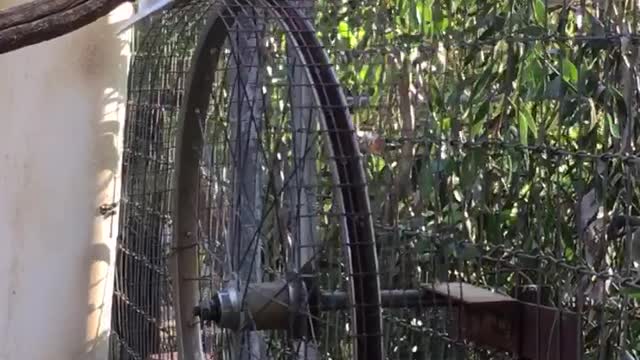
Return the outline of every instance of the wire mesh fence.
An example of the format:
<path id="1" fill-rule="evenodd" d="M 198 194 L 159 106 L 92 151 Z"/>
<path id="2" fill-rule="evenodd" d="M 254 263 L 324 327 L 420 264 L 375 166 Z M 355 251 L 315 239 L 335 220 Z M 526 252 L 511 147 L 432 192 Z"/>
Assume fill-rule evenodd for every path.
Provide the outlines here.
<path id="1" fill-rule="evenodd" d="M 177 119 L 194 44 L 198 29 L 204 19 L 199 24 L 197 14 L 206 10 L 204 4 L 193 3 L 178 7 L 160 18 L 141 23 L 134 32 L 133 45 L 135 52 L 131 61 L 129 84 L 123 165 L 123 181 L 122 198 L 119 211 L 122 224 L 119 231 L 112 316 L 112 330 L 110 355 L 112 359 L 151 359 L 173 354 L 176 350 L 176 331 L 167 258 L 171 252 L 172 232 L 171 208 Z"/>
<path id="2" fill-rule="evenodd" d="M 365 0 L 361 1 L 327 1 L 279 3 L 312 22 L 337 75 L 348 104 L 366 178 L 370 212 L 345 212 L 352 195 L 345 188 L 361 191 L 365 184 L 343 182 L 339 174 L 348 157 L 331 139 L 339 132 L 325 126 L 336 121 L 341 103 L 322 103 L 318 77 L 305 57 L 313 47 L 293 41 L 303 30 L 281 25 L 295 16 L 273 11 L 278 1 L 223 2 L 220 31 L 226 34 L 209 69 L 210 81 L 192 92 L 208 95 L 190 107 L 184 99 L 198 39 L 213 6 L 207 2 L 184 2 L 138 28 L 131 74 L 125 152 L 125 175 L 114 309 L 112 358 L 119 359 L 177 358 L 180 320 L 176 310 L 177 287 L 205 302 L 227 285 L 246 292 L 249 284 L 280 281 L 285 273 L 297 273 L 333 301 L 321 311 L 303 310 L 312 334 L 294 337 L 291 330 L 261 330 L 255 318 L 251 335 L 207 325 L 193 327 L 202 338 L 203 352 L 218 360 L 234 352 L 257 358 L 354 358 L 354 349 L 381 341 L 384 359 L 557 359 L 571 351 L 580 359 L 634 359 L 640 350 L 640 323 L 636 309 L 639 294 L 640 220 L 636 179 L 640 159 L 637 155 L 638 48 L 637 3 L 630 1 Z M 558 314 L 547 322 L 542 315 L 519 319 L 534 340 L 496 340 L 471 336 L 454 295 L 466 283 L 534 305 L 544 305 Z M 349 265 L 353 258 L 344 247 L 363 248 L 341 225 L 353 220 L 370 222 L 374 228 L 379 294 L 354 287 L 368 282 Z M 200 130 L 187 144 L 199 143 L 196 175 L 182 179 L 176 172 L 176 142 L 181 136 L 180 113 L 192 109 Z M 358 311 L 377 304 L 382 301 L 382 325 L 376 333 L 357 322 Z M 187 277 L 171 278 L 174 256 L 195 259 Z M 176 246 L 176 219 L 191 226 L 190 237 Z M 339 292 L 355 294 L 340 306 Z M 577 321 L 564 323 L 562 314 L 575 314 Z M 192 180 L 183 192 L 174 181 Z M 433 289 L 413 302 L 416 290 Z M 479 323 L 488 334 L 496 325 Z"/>

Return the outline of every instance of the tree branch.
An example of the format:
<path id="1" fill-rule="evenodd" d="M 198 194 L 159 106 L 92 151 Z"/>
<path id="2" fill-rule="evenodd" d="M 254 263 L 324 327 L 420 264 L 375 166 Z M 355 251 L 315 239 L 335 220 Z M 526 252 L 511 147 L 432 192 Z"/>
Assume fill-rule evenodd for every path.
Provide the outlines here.
<path id="1" fill-rule="evenodd" d="M 130 0 L 36 0 L 31 2 L 13 7 L 0 11 L 0 54 L 15 50 L 52 39 L 72 32 L 93 22 L 106 15 L 119 5 Z"/>
<path id="2" fill-rule="evenodd" d="M 73 7 L 85 0 L 36 0 L 5 9 L 0 11 L 0 30 L 38 20 L 42 18 Z"/>

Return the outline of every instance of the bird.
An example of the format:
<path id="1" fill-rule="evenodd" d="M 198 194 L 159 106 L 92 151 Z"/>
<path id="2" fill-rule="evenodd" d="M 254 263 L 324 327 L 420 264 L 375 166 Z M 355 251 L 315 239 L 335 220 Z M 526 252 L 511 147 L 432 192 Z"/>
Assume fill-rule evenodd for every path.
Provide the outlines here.
<path id="1" fill-rule="evenodd" d="M 175 0 L 138 0 L 137 9 L 136 14 L 134 15 L 124 23 L 118 31 L 118 34 L 122 33 L 132 26 L 144 19 L 149 17 L 158 12 L 166 9 L 174 4 Z"/>
<path id="2" fill-rule="evenodd" d="M 361 153 L 366 154 L 382 155 L 384 151 L 385 147 L 385 139 L 377 133 L 370 131 L 364 131 L 358 130 L 356 136 L 357 134 L 358 143 Z"/>
<path id="3" fill-rule="evenodd" d="M 607 230 L 609 239 L 614 239 L 624 237 L 625 242 L 624 252 L 629 251 L 628 258 L 632 263 L 640 263 L 640 218 L 635 216 L 625 215 L 616 215 L 611 218 L 611 220 Z M 628 229 L 628 233 L 624 231 Z"/>
<path id="4" fill-rule="evenodd" d="M 607 222 L 600 211 L 585 223 L 585 227 L 580 236 L 584 246 L 585 259 L 587 263 L 594 271 L 599 272 L 603 270 L 607 265 L 604 261 L 609 245 L 623 238 L 625 257 L 637 269 L 640 264 L 640 217 L 616 214 L 611 216 Z M 609 284 L 605 279 L 592 277 L 591 275 L 585 274 L 580 281 L 578 295 L 580 297 L 586 296 L 596 304 L 601 304 L 605 294 L 608 290 Z M 582 199 L 590 199 L 589 195 Z"/>
<path id="5" fill-rule="evenodd" d="M 634 216 L 618 215 L 612 215 L 607 224 L 602 216 L 592 220 L 587 226 L 585 230 L 582 234 L 582 239 L 585 249 L 585 258 L 588 264 L 597 271 L 601 270 L 602 261 L 603 261 L 609 244 L 618 239 L 624 237 L 625 244 L 624 251 L 630 251 L 628 257 L 632 263 L 640 263 L 640 218 Z M 625 230 L 628 225 L 629 236 L 626 236 Z"/>
<path id="6" fill-rule="evenodd" d="M 602 217 L 595 219 L 588 225 L 583 234 L 582 240 L 583 240 L 585 252 L 585 259 L 590 267 L 597 271 L 599 271 L 606 254 L 609 239 L 604 237 L 605 231 L 605 219 Z"/>
<path id="7" fill-rule="evenodd" d="M 583 243 L 586 263 L 592 268 L 598 269 L 605 256 L 607 247 L 607 242 L 603 237 L 605 226 L 605 222 L 601 207 L 600 200 L 597 195 L 595 187 L 593 188 L 583 196 L 576 209 L 576 223 L 579 239 Z"/>

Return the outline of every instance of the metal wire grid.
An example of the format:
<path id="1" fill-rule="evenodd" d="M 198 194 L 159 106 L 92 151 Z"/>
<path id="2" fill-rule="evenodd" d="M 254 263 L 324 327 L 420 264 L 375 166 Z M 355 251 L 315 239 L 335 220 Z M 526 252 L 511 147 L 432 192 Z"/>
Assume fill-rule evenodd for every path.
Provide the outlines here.
<path id="1" fill-rule="evenodd" d="M 135 32 L 133 44 L 134 48 L 129 79 L 128 106 L 124 145 L 122 200 L 120 204 L 120 226 L 116 265 L 110 357 L 114 359 L 166 359 L 173 358 L 176 347 L 174 316 L 172 307 L 171 288 L 167 265 L 167 257 L 171 252 L 172 232 L 171 203 L 173 160 L 177 115 L 184 91 L 185 78 L 190 62 L 190 57 L 199 28 L 204 4 L 192 2 L 178 7 L 164 16 L 141 25 Z M 178 38 L 173 31 L 177 29 L 181 30 Z"/>
<path id="2" fill-rule="evenodd" d="M 241 63 L 234 68 L 222 62 L 222 72 L 268 73 L 268 82 L 259 87 L 258 80 L 244 79 L 240 85 L 262 91 L 264 112 L 261 116 L 249 115 L 249 128 L 264 127 L 251 141 L 261 149 L 260 159 L 248 159 L 240 141 L 229 139 L 229 129 L 214 130 L 225 125 L 225 118 L 247 118 L 245 102 L 257 102 L 256 93 L 247 101 L 248 95 L 226 91 L 224 81 L 219 84 L 207 118 L 212 120 L 205 131 L 217 140 L 206 145 L 202 160 L 202 188 L 198 190 L 206 205 L 198 216 L 202 230 L 195 234 L 197 244 L 203 254 L 200 278 L 187 280 L 201 282 L 201 295 L 206 296 L 219 286 L 219 279 L 214 279 L 212 269 L 217 268 L 219 274 L 224 272 L 217 260 L 225 257 L 235 267 L 233 258 L 244 259 L 250 249 L 262 252 L 263 264 L 259 281 L 273 276 L 269 271 L 300 268 L 302 255 L 318 245 L 298 245 L 286 239 L 286 230 L 277 228 L 284 225 L 289 231 L 303 232 L 303 223 L 322 222 L 319 236 L 314 226 L 309 236 L 327 237 L 322 256 L 324 266 L 343 266 L 335 253 L 340 253 L 336 218 L 352 215 L 332 211 L 332 199 L 326 192 L 337 191 L 326 178 L 328 162 L 313 156 L 321 147 L 315 139 L 320 133 L 317 129 L 317 106 L 310 101 L 310 85 L 301 80 L 300 65 L 291 62 L 293 52 L 301 50 L 289 47 L 289 54 L 277 51 L 285 46 L 283 32 L 275 32 L 259 51 L 268 51 L 272 59 L 262 64 L 253 64 L 253 58 L 261 58 L 255 44 L 262 46 L 261 42 L 251 38 L 254 30 L 244 32 L 233 29 L 231 38 L 239 42 Z M 173 25 L 166 21 L 184 18 L 190 7 L 183 7 L 174 14 L 164 16 L 158 28 L 149 30 L 133 64 L 130 115 L 128 123 L 127 153 L 125 198 L 123 202 L 123 237 L 120 242 L 114 323 L 116 346 L 111 350 L 116 358 L 145 358 L 153 354 L 172 357 L 175 350 L 175 334 L 172 323 L 170 287 L 177 285 L 167 279 L 167 258 L 174 252 L 164 240 L 172 236 L 171 209 L 174 134 L 177 109 L 181 102 L 186 61 L 192 48 L 159 41 Z M 253 217 L 261 222 L 257 238 L 271 237 L 272 241 L 264 245 L 238 249 L 241 256 L 220 253 L 220 248 L 231 247 L 220 243 L 220 233 L 212 237 L 211 230 L 217 226 L 233 231 L 233 213 L 240 217 Z M 235 204 L 224 203 L 224 188 L 242 186 L 257 171 L 267 171 L 270 178 L 264 189 L 258 184 L 254 191 L 258 198 L 264 191 L 265 213 L 252 213 L 251 206 L 233 210 Z M 349 357 L 348 350 L 328 349 L 334 346 L 349 348 L 348 325 L 344 314 L 333 315 L 331 323 L 325 321 L 325 339 L 334 336 L 333 340 L 323 342 L 325 354 L 331 351 L 338 358 Z M 272 336 L 266 351 L 269 357 L 289 356 L 295 351 L 306 358 L 309 346 L 301 346 L 282 336 Z M 256 161 L 265 162 L 261 169 L 254 168 L 246 174 L 219 175 L 230 170 L 228 145 L 240 153 L 243 171 L 247 162 Z M 216 348 L 206 345 L 221 338 L 216 333 L 205 334 L 205 350 L 224 351 L 229 345 L 218 342 Z M 338 269 L 337 275 L 326 276 L 325 289 L 339 286 L 341 275 L 352 276 Z M 128 232 L 131 227 L 150 229 L 153 235 L 143 239 Z M 256 23 L 256 18 L 265 23 L 270 19 L 259 9 L 244 20 Z M 232 84 L 242 77 L 227 74 L 217 77 Z M 321 201 L 307 199 L 303 209 L 295 205 L 311 193 Z M 243 235 L 245 223 L 234 238 L 252 236 L 251 231 Z M 172 38 L 188 44 L 192 36 Z M 297 174 L 301 164 L 308 164 L 304 175 Z M 240 59 L 226 51 L 227 56 L 237 63 Z M 151 295 L 139 294 L 148 288 L 155 293 Z M 267 160 L 276 161 L 279 165 L 266 164 Z M 288 188 L 285 195 L 277 186 Z M 250 112 L 255 112 L 254 105 L 249 104 Z M 288 116 L 295 125 L 286 124 Z M 307 144 L 295 144 L 303 138 Z M 256 118 L 266 123 L 256 125 Z M 231 220 L 224 219 L 231 210 Z M 315 343 L 313 352 L 321 351 Z M 175 61 L 163 62 L 166 56 Z M 289 203 L 284 209 L 280 201 Z M 265 154 L 273 148 L 275 154 Z M 218 215 L 222 221 L 212 221 Z M 270 350 L 275 341 L 279 345 Z M 139 72 L 142 80 L 136 81 Z M 227 335 L 226 342 L 233 342 Z M 168 97 L 170 101 L 158 100 Z M 142 186 L 141 193 L 135 191 Z"/>
<path id="3" fill-rule="evenodd" d="M 343 218 L 364 215 L 347 213 L 334 203 L 336 194 L 344 187 L 361 187 L 365 184 L 334 184 L 329 167 L 332 153 L 323 153 L 322 137 L 326 135 L 319 129 L 318 116 L 327 111 L 313 99 L 312 86 L 302 71 L 306 65 L 301 64 L 298 52 L 310 51 L 308 43 L 294 46 L 286 40 L 294 29 L 284 32 L 272 23 L 281 20 L 282 12 L 272 18 L 271 8 L 252 4 L 250 10 L 243 8 L 236 23 L 222 17 L 229 32 L 229 41 L 213 76 L 216 81 L 205 124 L 200 133 L 207 135 L 203 148 L 208 152 L 202 158 L 201 189 L 202 197 L 198 217 L 215 218 L 217 226 L 194 236 L 211 265 L 200 270 L 200 278 L 205 280 L 201 294 L 207 299 L 215 289 L 221 289 L 219 274 L 225 274 L 227 282 L 245 292 L 247 283 L 279 280 L 290 271 L 298 272 L 307 264 L 317 272 L 303 275 L 317 278 L 323 289 L 338 288 L 344 291 L 350 275 L 346 261 L 340 259 L 341 247 L 338 226 Z M 235 352 L 258 358 L 316 358 L 330 354 L 335 358 L 350 358 L 351 337 L 348 328 L 350 322 L 343 312 L 318 316 L 308 316 L 317 324 L 304 341 L 292 338 L 285 332 L 269 331 L 239 335 L 228 332 L 212 333 L 209 340 L 205 339 L 205 351 L 212 348 L 220 358 L 227 352 Z M 241 336 L 248 348 L 233 345 Z M 365 337 L 356 341 L 368 342 Z"/>
<path id="4" fill-rule="evenodd" d="M 612 209 L 618 214 L 638 215 L 634 180 L 637 169 L 635 118 L 636 89 L 624 79 L 635 79 L 635 63 L 626 66 L 623 60 L 635 57 L 635 3 L 622 10 L 614 1 L 604 8 L 588 4 L 576 4 L 571 11 L 545 10 L 540 19 L 539 2 L 473 2 L 462 11 L 437 2 L 416 1 L 389 3 L 365 2 L 346 11 L 342 2 L 321 2 L 317 26 L 342 79 L 356 103 L 354 114 L 367 155 L 372 206 L 376 218 L 383 287 L 413 288 L 419 283 L 445 279 L 462 280 L 508 293 L 518 284 L 548 285 L 552 287 L 551 304 L 581 312 L 585 358 L 618 358 L 637 350 L 637 316 L 634 310 L 637 274 L 625 245 L 633 242 L 632 230 L 607 241 L 607 255 L 600 264 L 587 264 L 584 251 L 589 234 Z M 385 311 L 388 358 L 497 358 L 459 339 L 446 328 L 453 315 L 445 308 Z M 410 36 L 384 37 L 385 29 L 404 26 L 393 22 L 407 7 L 417 9 L 436 9 L 459 27 L 406 29 L 397 31 Z M 380 36 L 369 27 L 369 40 L 357 39 L 358 31 L 346 32 L 335 21 L 347 22 L 347 29 L 356 29 L 374 15 Z M 593 11 L 593 23 L 577 30 L 579 9 Z M 402 132 L 403 111 L 409 108 L 414 125 Z M 393 193 L 400 180 L 410 180 L 407 193 Z M 537 70 L 537 78 L 521 79 L 520 72 Z M 614 19 L 629 27 L 623 34 L 614 25 Z M 596 214 L 582 221 L 578 214 L 592 212 L 595 205 Z M 597 22 L 603 24 L 604 32 L 598 33 Z M 337 332 L 334 339 L 342 338 L 345 333 Z M 588 201 L 596 193 L 596 201 Z"/>
<path id="5" fill-rule="evenodd" d="M 341 214 L 332 213 L 331 183 L 326 157 L 322 158 L 319 132 L 317 128 L 318 106 L 300 97 L 310 93 L 312 86 L 302 81 L 294 82 L 293 77 L 300 79 L 299 66 L 291 63 L 290 53 L 276 50 L 285 48 L 283 33 L 273 27 L 257 36 L 254 31 L 233 30 L 229 38 L 251 44 L 259 43 L 255 37 L 273 34 L 265 43 L 267 56 L 257 56 L 256 45 L 244 47 L 242 53 L 235 55 L 229 47 L 216 70 L 215 98 L 211 102 L 212 113 L 208 115 L 204 132 L 209 135 L 206 140 L 207 153 L 202 177 L 203 189 L 206 193 L 201 214 L 217 214 L 218 229 L 232 233 L 234 223 L 244 228 L 236 229 L 241 235 L 230 236 L 218 234 L 214 242 L 206 230 L 198 242 L 203 245 L 204 256 L 209 256 L 213 266 L 201 269 L 201 276 L 212 282 L 203 284 L 202 296 L 206 298 L 213 289 L 221 288 L 221 281 L 214 279 L 225 273 L 225 266 L 240 269 L 238 275 L 242 282 L 260 282 L 277 280 L 289 271 L 298 269 L 315 256 L 337 268 L 337 274 L 320 274 L 328 288 L 342 288 L 339 240 L 336 239 L 338 218 Z M 292 357 L 298 350 L 299 343 L 292 344 L 286 332 L 270 337 L 263 354 L 267 358 Z M 235 74 L 246 71 L 247 67 L 264 68 L 270 76 L 256 73 L 245 80 L 245 86 L 253 88 L 264 87 L 261 100 L 254 100 L 259 96 L 239 89 L 243 81 Z M 222 334 L 213 334 L 209 347 L 220 352 L 228 351 L 231 338 Z M 248 203 L 234 210 L 234 188 L 247 188 L 239 196 Z M 329 341 L 322 341 L 324 354 L 330 352 L 327 346 L 341 342 L 337 337 Z M 259 103 L 250 114 L 242 113 L 248 102 Z M 246 238 L 244 243 L 230 244 L 227 238 Z M 269 15 L 260 14 L 260 23 L 270 22 Z M 333 328 L 346 321 L 336 316 Z M 307 237 L 307 244 L 298 243 L 293 239 Z M 330 243 L 331 247 L 317 245 L 324 242 Z M 250 220 L 236 219 L 249 216 Z M 253 260 L 261 263 L 246 264 Z M 260 59 L 257 65 L 253 59 Z"/>
<path id="6" fill-rule="evenodd" d="M 349 4 L 326 1 L 317 26 L 344 85 L 356 98 L 353 113 L 368 158 L 369 186 L 375 218 L 383 287 L 415 288 L 417 284 L 438 281 L 464 281 L 510 294 L 516 286 L 531 284 L 551 287 L 551 294 L 541 302 L 580 313 L 584 359 L 634 358 L 638 350 L 637 281 L 635 219 L 621 219 L 621 215 L 638 216 L 637 173 L 637 3 L 617 1 L 570 1 L 566 8 L 556 1 L 367 1 Z M 414 314 L 410 311 L 386 311 L 387 355 L 391 358 L 496 358 L 499 354 L 488 355 L 446 329 L 456 318 L 447 307 Z"/>

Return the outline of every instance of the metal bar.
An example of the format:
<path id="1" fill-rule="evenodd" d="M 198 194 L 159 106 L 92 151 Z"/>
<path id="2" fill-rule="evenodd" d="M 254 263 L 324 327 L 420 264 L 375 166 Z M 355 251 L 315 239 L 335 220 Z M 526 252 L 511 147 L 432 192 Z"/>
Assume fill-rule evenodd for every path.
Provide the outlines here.
<path id="1" fill-rule="evenodd" d="M 548 299 L 547 288 L 538 288 L 518 289 L 519 296 L 523 301 L 464 283 L 442 283 L 434 286 L 420 289 L 400 290 L 381 290 L 382 307 L 387 308 L 415 308 L 451 305 L 455 306 L 451 324 L 450 333 L 486 346 L 516 354 L 521 360 L 542 360 L 578 359 L 577 344 L 580 335 L 576 332 L 578 316 L 574 313 L 555 308 L 534 303 L 535 298 Z M 345 309 L 349 306 L 348 299 L 344 292 L 320 292 L 318 305 L 321 311 Z M 535 295 L 541 290 L 541 296 Z"/>
<path id="2" fill-rule="evenodd" d="M 381 290 L 381 303 L 383 308 L 414 308 L 442 306 L 447 304 L 447 300 L 438 295 L 434 297 L 432 293 L 427 289 L 412 289 L 404 290 L 395 289 L 391 290 Z M 319 297 L 318 306 L 320 311 L 327 311 L 344 310 L 350 307 L 347 293 L 343 291 L 336 291 L 332 292 L 321 292 Z"/>
<path id="3" fill-rule="evenodd" d="M 228 30 L 232 64 L 227 71 L 227 86 L 230 94 L 229 129 L 231 136 L 231 156 L 233 160 L 231 167 L 233 182 L 232 224 L 227 239 L 227 247 L 231 254 L 232 272 L 237 275 L 236 284 L 240 293 L 247 292 L 239 285 L 260 281 L 262 277 L 262 269 L 260 249 L 261 243 L 259 228 L 261 220 L 263 203 L 263 185 L 262 158 L 260 153 L 264 106 L 261 92 L 263 77 L 259 70 L 264 60 L 259 49 L 264 28 L 264 17 L 263 10 L 247 6 L 235 14 L 235 20 Z M 234 343 L 239 353 L 236 360 L 266 359 L 266 343 L 261 334 L 252 333 L 247 337 L 234 333 Z M 245 299 L 252 299 L 255 297 L 240 295 Z M 242 303 L 240 307 L 248 307 L 248 303 Z"/>
<path id="4" fill-rule="evenodd" d="M 529 303 L 521 303 L 520 356 L 520 360 L 541 360 L 545 359 L 556 360 L 564 359 L 568 360 L 579 359 L 578 348 L 578 343 L 579 339 L 577 331 L 577 322 L 580 321 L 576 313 L 567 312 L 557 308 L 550 307 Z"/>

